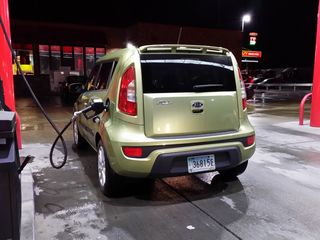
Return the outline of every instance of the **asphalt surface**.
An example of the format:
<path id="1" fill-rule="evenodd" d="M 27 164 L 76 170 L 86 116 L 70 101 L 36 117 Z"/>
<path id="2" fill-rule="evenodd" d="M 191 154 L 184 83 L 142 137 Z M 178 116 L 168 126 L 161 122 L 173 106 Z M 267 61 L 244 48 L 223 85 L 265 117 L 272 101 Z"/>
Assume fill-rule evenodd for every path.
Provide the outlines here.
<path id="1" fill-rule="evenodd" d="M 297 129 L 298 115 L 298 104 L 287 102 L 253 103 L 249 106 L 250 119 L 256 130 L 257 151 L 249 163 L 248 170 L 235 181 L 223 182 L 217 173 L 161 179 L 157 179 L 152 186 L 139 182 L 132 182 L 117 198 L 108 198 L 100 193 L 96 168 L 96 153 L 90 149 L 78 151 L 73 148 L 71 127 L 65 134 L 69 155 L 68 162 L 64 168 L 58 170 L 51 168 L 48 157 L 51 144 L 55 137 L 54 132 L 35 106 L 31 99 L 19 99 L 17 103 L 17 109 L 22 121 L 23 148 L 20 153 L 21 157 L 30 154 L 35 157 L 30 165 L 34 181 L 35 207 L 35 239 L 57 239 L 61 240 L 78 239 L 133 239 L 137 240 L 214 239 L 319 239 L 320 233 L 320 180 L 320 128 L 312 128 L 305 126 L 309 131 Z M 59 99 L 53 98 L 44 105 L 50 115 L 61 129 L 72 115 L 72 107 L 60 105 Z M 55 157 L 58 161 L 62 159 L 61 146 L 55 152 Z"/>

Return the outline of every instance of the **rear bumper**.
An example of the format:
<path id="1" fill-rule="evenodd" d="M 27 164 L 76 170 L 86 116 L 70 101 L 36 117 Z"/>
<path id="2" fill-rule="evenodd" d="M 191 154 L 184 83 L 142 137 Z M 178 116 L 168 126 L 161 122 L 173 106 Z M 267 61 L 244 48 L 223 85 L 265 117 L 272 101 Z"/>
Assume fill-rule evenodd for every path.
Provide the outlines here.
<path id="1" fill-rule="evenodd" d="M 158 177 L 184 175 L 188 174 L 187 161 L 187 157 L 192 156 L 198 156 L 210 154 L 214 154 L 216 161 L 216 170 L 220 170 L 236 166 L 247 160 L 254 154 L 255 148 L 255 143 L 247 147 L 244 140 L 248 136 L 254 135 L 254 130 L 248 121 L 243 122 L 238 132 L 198 136 L 169 138 L 149 138 L 144 135 L 144 130 L 143 126 L 130 124 L 118 121 L 100 128 L 104 132 L 100 132 L 103 142 L 106 147 L 110 165 L 115 172 L 120 175 L 130 177 Z M 125 156 L 122 150 L 122 146 L 143 147 L 143 156 L 140 158 L 132 158 Z"/>
<path id="2" fill-rule="evenodd" d="M 188 169 L 187 158 L 193 156 L 209 155 L 214 154 L 215 158 L 215 162 L 216 170 L 220 170 L 237 166 L 242 162 L 241 152 L 238 147 L 222 147 L 218 148 L 211 148 L 204 150 L 190 151 L 179 153 L 174 153 L 160 154 L 156 159 L 149 176 L 153 178 L 158 177 L 163 177 L 174 176 L 185 175 L 189 174 Z"/>

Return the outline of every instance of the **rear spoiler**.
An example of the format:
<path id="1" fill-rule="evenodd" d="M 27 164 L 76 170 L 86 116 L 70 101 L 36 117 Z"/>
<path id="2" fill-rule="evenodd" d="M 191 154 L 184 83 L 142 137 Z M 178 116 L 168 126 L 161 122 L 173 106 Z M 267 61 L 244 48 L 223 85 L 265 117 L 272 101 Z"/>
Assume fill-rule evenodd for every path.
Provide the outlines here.
<path id="1" fill-rule="evenodd" d="M 216 54 L 227 55 L 231 52 L 229 50 L 225 48 L 212 46 L 196 45 L 173 44 L 163 44 L 161 45 L 148 45 L 139 47 L 138 50 L 141 53 L 193 53 L 212 54 Z"/>

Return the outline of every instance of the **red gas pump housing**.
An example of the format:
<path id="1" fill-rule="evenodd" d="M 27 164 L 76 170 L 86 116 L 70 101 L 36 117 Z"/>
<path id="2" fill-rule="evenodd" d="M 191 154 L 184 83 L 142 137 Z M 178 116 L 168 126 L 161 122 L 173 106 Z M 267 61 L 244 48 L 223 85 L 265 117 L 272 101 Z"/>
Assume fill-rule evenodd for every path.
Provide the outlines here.
<path id="1" fill-rule="evenodd" d="M 1 48 L 0 56 L 0 78 L 3 82 L 4 95 L 5 101 L 5 105 L 11 109 L 9 110 L 16 112 L 15 104 L 14 86 L 13 79 L 12 56 L 10 49 L 8 45 L 2 28 L 0 28 L 0 50 Z M 4 24 L 7 33 L 10 40 L 11 40 L 10 26 L 9 9 L 8 4 L 8 0 L 0 0 L 0 16 Z M 16 129 L 18 145 L 21 150 L 22 145 L 21 136 L 20 123 L 20 119 L 17 113 L 16 113 L 17 125 L 17 129 Z"/>
<path id="2" fill-rule="evenodd" d="M 313 81 L 312 100 L 311 105 L 310 122 L 310 126 L 315 127 L 320 127 L 320 48 L 320 24 L 319 20 L 320 8 L 320 2 L 319 0 L 318 11 L 317 29 L 316 40 L 315 56 L 314 69 Z"/>

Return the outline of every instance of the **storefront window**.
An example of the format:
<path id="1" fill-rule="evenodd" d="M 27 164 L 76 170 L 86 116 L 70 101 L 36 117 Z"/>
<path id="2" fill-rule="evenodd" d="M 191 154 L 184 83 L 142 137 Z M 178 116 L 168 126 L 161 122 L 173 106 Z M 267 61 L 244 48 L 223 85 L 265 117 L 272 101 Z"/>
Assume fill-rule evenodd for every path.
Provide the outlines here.
<path id="1" fill-rule="evenodd" d="M 49 45 L 39 45 L 39 49 L 40 63 L 40 74 L 49 74 Z"/>
<path id="2" fill-rule="evenodd" d="M 43 44 L 38 45 L 39 55 L 39 63 L 38 67 L 40 74 L 49 74 L 55 71 L 65 69 L 66 70 L 70 68 L 71 71 L 75 71 L 79 73 L 79 75 L 84 75 L 88 76 L 95 63 L 95 61 L 106 54 L 106 49 L 101 47 L 91 47 L 71 46 L 49 45 Z M 32 44 L 13 44 L 13 47 L 18 59 L 25 74 L 34 74 L 34 65 L 33 48 Z M 17 68 L 15 64 L 13 64 L 13 71 L 16 76 L 17 73 Z"/>
<path id="3" fill-rule="evenodd" d="M 73 53 L 72 46 L 63 46 L 62 64 L 62 66 L 69 67 L 70 67 L 70 70 L 72 70 L 74 65 L 73 62 Z"/>
<path id="4" fill-rule="evenodd" d="M 105 55 L 106 53 L 106 52 L 105 48 L 96 48 L 96 60 Z"/>
<path id="5" fill-rule="evenodd" d="M 84 75 L 84 71 L 83 56 L 83 48 L 81 47 L 74 47 L 74 67 L 75 71 L 79 72 L 81 74 L 79 75 Z"/>
<path id="6" fill-rule="evenodd" d="M 34 73 L 34 66 L 33 51 L 32 44 L 13 44 L 13 47 L 17 57 L 17 59 L 20 64 L 22 71 L 26 74 L 33 75 Z M 15 63 L 13 61 L 13 74 L 16 75 L 17 75 L 17 67 Z"/>
<path id="7" fill-rule="evenodd" d="M 50 70 L 52 71 L 59 70 L 61 66 L 61 50 L 60 46 L 52 45 L 50 47 L 51 51 L 51 55 Z"/>
<path id="8" fill-rule="evenodd" d="M 94 48 L 92 47 L 86 47 L 85 50 L 85 56 L 86 60 L 85 58 L 86 64 L 86 74 L 88 77 L 90 73 L 95 61 L 94 54 Z"/>

